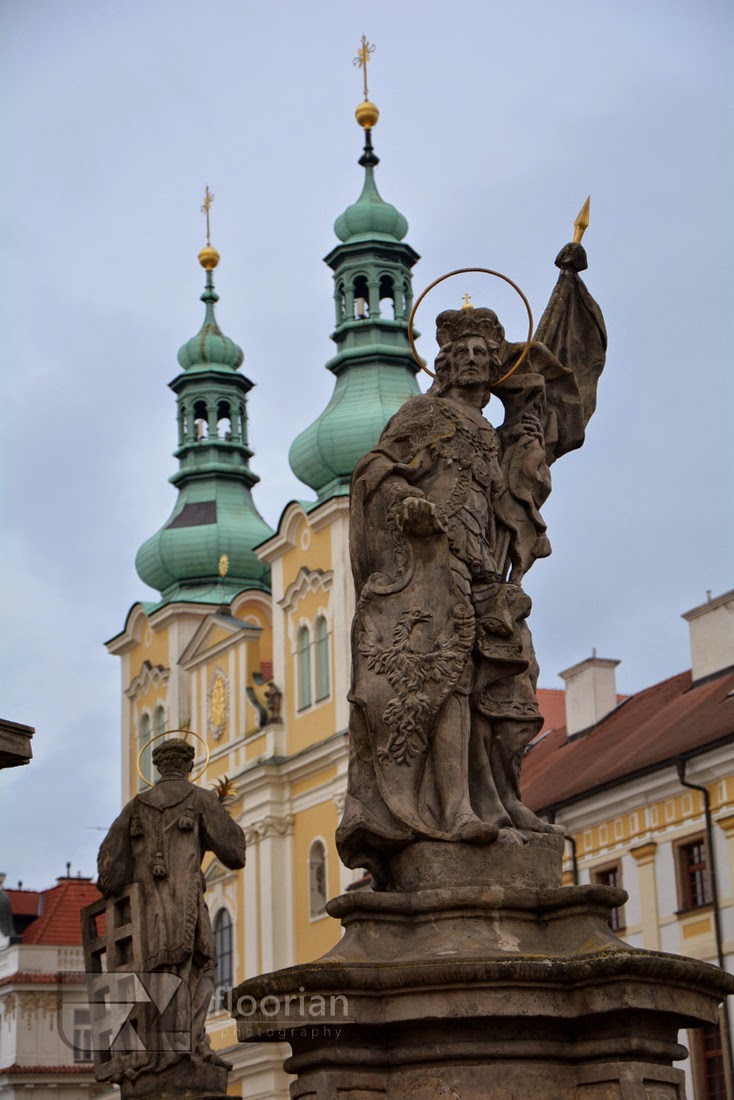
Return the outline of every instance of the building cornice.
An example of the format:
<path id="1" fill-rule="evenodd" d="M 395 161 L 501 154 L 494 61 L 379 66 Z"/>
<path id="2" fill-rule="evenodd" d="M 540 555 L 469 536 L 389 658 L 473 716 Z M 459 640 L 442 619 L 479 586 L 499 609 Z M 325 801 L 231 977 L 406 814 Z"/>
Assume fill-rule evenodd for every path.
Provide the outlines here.
<path id="1" fill-rule="evenodd" d="M 628 814 L 632 811 L 684 794 L 686 789 L 680 784 L 675 767 L 675 760 L 671 759 L 652 770 L 630 777 L 607 788 L 587 792 L 584 796 L 553 808 L 569 832 L 600 825 L 611 819 Z M 734 769 L 729 748 L 730 742 L 709 749 L 691 758 L 690 777 L 703 784 L 711 784 L 732 775 Z"/>
<path id="2" fill-rule="evenodd" d="M 287 613 L 293 611 L 299 602 L 307 595 L 320 589 L 327 593 L 333 585 L 333 571 L 310 570 L 302 566 L 293 582 L 288 586 L 282 599 L 278 601 L 279 606 Z"/>

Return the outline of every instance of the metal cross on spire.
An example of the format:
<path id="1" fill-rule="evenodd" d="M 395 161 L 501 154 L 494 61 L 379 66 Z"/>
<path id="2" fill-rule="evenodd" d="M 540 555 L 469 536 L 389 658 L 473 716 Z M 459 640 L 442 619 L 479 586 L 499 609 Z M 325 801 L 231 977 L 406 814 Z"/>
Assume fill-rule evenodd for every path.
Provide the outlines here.
<path id="1" fill-rule="evenodd" d="M 207 184 L 205 191 L 205 196 L 204 201 L 201 207 L 201 212 L 205 214 L 206 218 L 207 246 L 211 246 L 210 233 L 210 208 L 215 196 L 210 191 Z"/>
<path id="2" fill-rule="evenodd" d="M 375 49 L 375 45 L 369 43 L 365 35 L 363 35 L 361 41 L 361 46 L 358 50 L 358 54 L 353 60 L 353 64 L 360 67 L 363 71 L 363 87 L 365 100 L 368 100 L 368 91 L 367 68 L 369 60 Z"/>

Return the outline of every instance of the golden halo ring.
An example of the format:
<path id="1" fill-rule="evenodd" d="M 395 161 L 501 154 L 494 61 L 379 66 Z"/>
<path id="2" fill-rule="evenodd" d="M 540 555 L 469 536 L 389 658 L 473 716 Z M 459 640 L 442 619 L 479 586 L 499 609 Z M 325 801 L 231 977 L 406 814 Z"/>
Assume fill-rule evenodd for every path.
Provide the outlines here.
<path id="1" fill-rule="evenodd" d="M 493 388 L 503 382 L 513 374 L 525 360 L 532 345 L 533 321 L 531 306 L 526 296 L 517 284 L 507 276 L 497 271 L 481 267 L 456 269 L 449 272 L 432 281 L 422 292 L 413 306 L 408 323 L 408 335 L 413 356 L 421 369 L 435 379 L 435 373 L 424 365 L 418 353 L 413 334 L 413 323 L 418 307 L 429 292 L 439 284 L 449 278 L 460 274 L 471 273 L 484 273 L 501 279 L 509 284 L 515 290 L 522 300 L 527 311 L 529 324 L 527 341 L 521 355 L 511 369 L 499 379 L 492 384 Z"/>
<path id="2" fill-rule="evenodd" d="M 205 740 L 199 735 L 190 730 L 180 729 L 172 729 L 163 731 L 155 735 L 146 742 L 140 749 L 137 756 L 136 765 L 137 774 L 146 786 L 151 787 L 156 785 L 147 779 L 142 773 L 140 765 L 141 756 L 146 749 L 158 740 L 177 733 L 195 737 L 203 746 L 206 754 L 205 762 L 196 776 L 191 777 L 190 782 L 193 783 L 204 773 L 209 764 L 210 756 L 210 750 Z"/>

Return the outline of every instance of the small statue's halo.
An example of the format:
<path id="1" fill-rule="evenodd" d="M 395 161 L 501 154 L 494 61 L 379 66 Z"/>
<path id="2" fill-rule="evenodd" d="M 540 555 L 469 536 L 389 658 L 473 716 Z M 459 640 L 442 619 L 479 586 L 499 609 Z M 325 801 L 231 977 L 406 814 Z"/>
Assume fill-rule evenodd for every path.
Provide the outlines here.
<path id="1" fill-rule="evenodd" d="M 188 729 L 178 728 L 180 729 L 165 730 L 156 734 L 145 743 L 139 750 L 136 761 L 136 767 L 137 773 L 141 780 L 150 788 L 156 784 L 148 780 L 142 773 L 140 765 L 141 756 L 148 747 L 158 740 L 179 733 L 184 735 L 184 737 L 193 736 L 203 745 L 206 755 L 205 762 L 197 775 L 190 778 L 190 782 L 193 783 L 205 772 L 209 764 L 210 756 L 210 750 L 205 740 L 199 735 Z"/>
<path id="2" fill-rule="evenodd" d="M 529 324 L 527 341 L 523 350 L 517 361 L 510 370 L 492 385 L 496 386 L 503 382 L 513 374 L 525 360 L 532 345 L 533 321 L 531 306 L 526 296 L 517 284 L 507 276 L 497 271 L 481 267 L 456 269 L 449 272 L 432 281 L 422 292 L 417 299 L 412 309 L 408 324 L 408 335 L 413 356 L 421 369 L 435 379 L 435 373 L 424 365 L 418 353 L 413 334 L 413 323 L 418 308 L 425 297 L 436 286 L 449 278 L 460 274 L 471 273 L 484 273 L 501 279 L 508 283 L 517 293 L 521 297 L 527 312 Z"/>

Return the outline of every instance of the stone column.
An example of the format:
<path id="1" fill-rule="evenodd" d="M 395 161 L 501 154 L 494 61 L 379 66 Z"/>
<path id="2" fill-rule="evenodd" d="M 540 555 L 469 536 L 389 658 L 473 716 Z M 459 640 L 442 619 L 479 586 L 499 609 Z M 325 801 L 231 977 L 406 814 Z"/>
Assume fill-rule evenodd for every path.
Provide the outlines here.
<path id="1" fill-rule="evenodd" d="M 660 936 L 659 919 L 655 873 L 655 861 L 657 846 L 656 842 L 650 842 L 631 849 L 631 854 L 636 860 L 638 869 L 639 891 L 641 902 L 641 913 L 643 929 L 643 942 L 646 949 L 656 951 L 660 949 Z"/>

